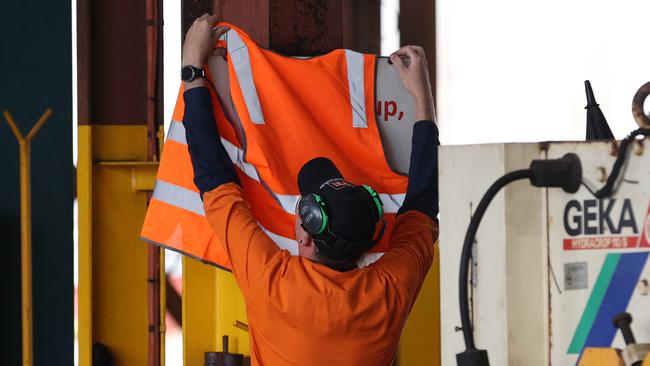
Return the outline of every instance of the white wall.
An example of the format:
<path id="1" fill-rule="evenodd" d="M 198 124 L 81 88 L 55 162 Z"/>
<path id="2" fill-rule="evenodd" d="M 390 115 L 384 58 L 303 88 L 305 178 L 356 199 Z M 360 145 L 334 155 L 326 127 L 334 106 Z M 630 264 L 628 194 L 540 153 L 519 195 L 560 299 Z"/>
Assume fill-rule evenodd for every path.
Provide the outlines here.
<path id="1" fill-rule="evenodd" d="M 438 86 L 438 118 L 443 144 L 584 139 L 585 129 L 585 99 L 583 81 L 590 79 L 596 96 L 616 138 L 622 138 L 637 126 L 631 115 L 631 100 L 638 88 L 650 79 L 650 0 L 609 1 L 603 0 L 542 1 L 500 0 L 437 0 Z"/>

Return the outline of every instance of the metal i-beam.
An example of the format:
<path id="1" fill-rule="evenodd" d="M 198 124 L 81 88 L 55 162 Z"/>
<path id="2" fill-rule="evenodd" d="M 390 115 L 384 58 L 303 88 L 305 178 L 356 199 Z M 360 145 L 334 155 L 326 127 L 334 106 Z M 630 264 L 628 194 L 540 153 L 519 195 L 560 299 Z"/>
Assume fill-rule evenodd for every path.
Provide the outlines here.
<path id="1" fill-rule="evenodd" d="M 156 134 L 155 129 L 160 120 L 161 107 L 152 105 L 161 95 L 161 70 L 148 62 L 160 55 L 160 47 L 153 43 L 151 26 L 158 24 L 161 12 L 151 11 L 151 1 L 109 0 L 77 0 L 79 141 L 78 175 L 79 221 L 79 359 L 82 366 L 92 365 L 93 344 L 98 343 L 105 345 L 117 364 L 144 365 L 148 364 L 150 349 L 157 352 L 148 341 L 152 331 L 157 338 L 165 328 L 148 323 L 148 287 L 153 277 L 147 274 L 147 245 L 138 239 L 147 206 L 148 195 L 152 187 L 157 163 L 151 162 L 156 149 L 150 145 Z M 152 90 L 151 76 L 157 79 Z M 153 304 L 158 308 L 164 308 L 163 304 Z M 153 127 L 147 128 L 148 120 Z"/>

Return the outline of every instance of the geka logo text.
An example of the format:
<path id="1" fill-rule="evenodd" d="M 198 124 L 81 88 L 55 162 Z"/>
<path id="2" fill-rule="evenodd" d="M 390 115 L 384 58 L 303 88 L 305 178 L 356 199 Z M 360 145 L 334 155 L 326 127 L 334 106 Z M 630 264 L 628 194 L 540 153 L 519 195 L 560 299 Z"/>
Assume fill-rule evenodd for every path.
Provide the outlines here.
<path id="1" fill-rule="evenodd" d="M 634 234 L 638 234 L 638 228 L 631 199 L 627 198 L 623 199 L 588 199 L 580 201 L 576 200 L 569 201 L 565 207 L 564 212 L 564 227 L 567 234 L 571 236 L 591 235 L 619 234 L 623 233 L 627 235 Z"/>

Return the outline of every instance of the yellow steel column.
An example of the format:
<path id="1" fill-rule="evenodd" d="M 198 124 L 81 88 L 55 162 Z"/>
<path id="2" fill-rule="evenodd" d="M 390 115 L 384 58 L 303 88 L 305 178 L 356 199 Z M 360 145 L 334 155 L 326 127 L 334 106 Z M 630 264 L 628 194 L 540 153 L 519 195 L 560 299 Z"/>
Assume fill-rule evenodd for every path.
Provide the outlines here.
<path id="1" fill-rule="evenodd" d="M 183 261 L 183 293 L 182 300 L 184 365 L 199 365 L 203 363 L 204 352 L 215 352 L 222 351 L 221 338 L 226 334 L 229 338 L 229 352 L 250 355 L 250 345 L 248 332 L 246 311 L 244 299 L 231 273 L 200 262 L 184 256 Z"/>
<path id="2" fill-rule="evenodd" d="M 157 163 L 145 161 L 147 152 L 147 128 L 143 125 L 81 125 L 79 131 L 78 191 L 79 207 L 79 353 L 81 366 L 92 366 L 92 346 L 96 341 L 104 344 L 112 354 L 117 365 L 145 365 L 147 361 L 148 342 L 147 303 L 147 244 L 138 239 L 146 210 L 147 192 L 152 190 Z"/>
<path id="3" fill-rule="evenodd" d="M 148 283 L 147 266 L 147 244 L 138 239 L 146 211 L 147 191 L 135 191 L 133 164 L 145 161 L 147 156 L 147 129 L 145 125 L 94 125 L 92 132 L 93 180 L 92 201 L 93 214 L 92 229 L 92 308 L 93 342 L 101 342 L 110 349 L 117 365 L 147 365 L 148 346 L 147 287 Z"/>
<path id="4" fill-rule="evenodd" d="M 434 260 L 417 299 L 405 326 L 401 339 L 398 358 L 398 364 L 402 366 L 415 365 L 429 365 L 436 366 L 440 365 L 440 301 L 439 290 L 440 268 L 438 243 L 436 242 L 434 250 Z"/>
<path id="5" fill-rule="evenodd" d="M 52 115 L 52 110 L 48 108 L 30 131 L 26 137 L 23 136 L 9 112 L 5 110 L 4 116 L 12 130 L 19 144 L 20 174 L 20 195 L 21 217 L 21 296 L 22 318 L 22 361 L 23 365 L 28 366 L 32 365 L 33 353 L 32 344 L 32 277 L 31 244 L 31 201 L 30 166 L 30 144 L 32 140 L 46 121 Z"/>
<path id="6" fill-rule="evenodd" d="M 183 364 L 187 366 L 204 364 L 203 354 L 207 351 L 215 351 L 219 342 L 217 332 L 217 315 L 218 311 L 216 297 L 217 280 L 216 276 L 218 269 L 187 257 L 183 257 L 182 294 L 182 322 L 183 344 Z"/>
<path id="7" fill-rule="evenodd" d="M 250 355 L 250 344 L 247 323 L 248 323 L 244 298 L 236 282 L 232 273 L 221 270 L 216 271 L 217 286 L 216 290 L 217 292 L 216 305 L 218 310 L 216 323 L 218 339 L 225 335 L 229 336 L 229 352 Z M 216 351 L 222 351 L 220 344 L 220 348 Z"/>
<path id="8" fill-rule="evenodd" d="M 83 366 L 92 366 L 92 255 L 92 154 L 92 125 L 78 125 L 78 132 L 77 192 L 78 204 L 78 260 L 79 272 L 78 295 L 78 320 L 79 364 Z"/>

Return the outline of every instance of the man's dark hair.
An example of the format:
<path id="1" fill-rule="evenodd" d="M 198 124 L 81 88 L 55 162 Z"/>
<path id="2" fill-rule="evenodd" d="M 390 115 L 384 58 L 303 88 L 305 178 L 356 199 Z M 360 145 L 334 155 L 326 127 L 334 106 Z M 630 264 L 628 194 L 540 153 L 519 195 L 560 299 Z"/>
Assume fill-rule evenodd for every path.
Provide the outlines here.
<path id="1" fill-rule="evenodd" d="M 333 259 L 328 257 L 319 251 L 317 244 L 315 252 L 317 258 L 320 263 L 330 268 L 340 272 L 345 272 L 352 269 L 357 268 L 357 263 L 358 261 L 364 253 L 361 253 L 353 257 L 340 259 Z"/>

